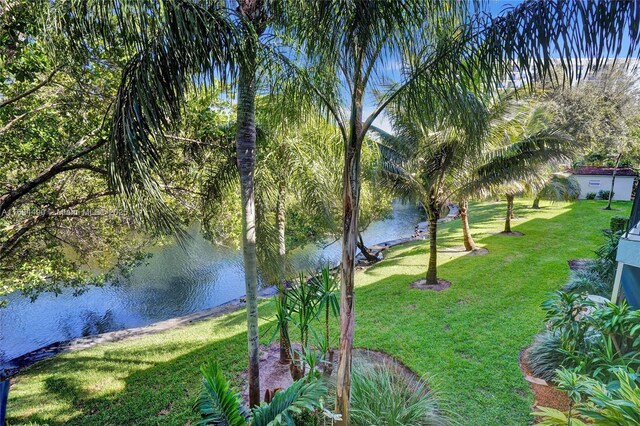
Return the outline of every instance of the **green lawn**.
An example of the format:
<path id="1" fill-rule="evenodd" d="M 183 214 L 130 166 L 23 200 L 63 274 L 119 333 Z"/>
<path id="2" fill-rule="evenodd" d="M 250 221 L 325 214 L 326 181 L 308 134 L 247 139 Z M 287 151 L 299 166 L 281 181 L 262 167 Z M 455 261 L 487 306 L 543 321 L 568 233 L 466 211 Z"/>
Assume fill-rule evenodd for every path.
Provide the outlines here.
<path id="1" fill-rule="evenodd" d="M 569 204 L 544 205 L 540 211 L 527 208 L 529 201 L 516 201 L 515 230 L 525 233 L 525 237 L 505 237 L 492 234 L 501 230 L 505 203 L 484 203 L 472 206 L 470 216 L 476 241 L 491 252 L 485 256 L 440 256 L 440 276 L 453 282 L 451 289 L 438 293 L 410 289 L 408 285 L 426 271 L 427 241 L 413 243 L 390 250 L 384 261 L 365 271 L 357 272 L 356 311 L 356 346 L 383 350 L 397 357 L 416 372 L 430 376 L 450 409 L 459 415 L 460 423 L 466 425 L 523 425 L 529 423 L 530 392 L 518 368 L 518 353 L 541 327 L 542 313 L 539 307 L 546 292 L 557 289 L 568 276 L 567 259 L 589 257 L 601 240 L 601 230 L 607 227 L 612 215 L 628 215 L 632 203 L 614 203 L 615 212 L 603 211 L 604 202 L 586 201 Z M 213 356 L 236 381 L 245 365 L 244 311 L 204 321 L 175 330 L 61 355 L 36 365 L 19 375 L 11 391 L 8 411 L 10 424 L 155 425 L 186 425 L 197 419 L 192 406 L 200 387 L 199 364 Z M 441 226 L 440 245 L 461 246 L 461 233 L 459 220 Z M 260 305 L 262 318 L 272 317 L 273 307 L 269 301 Z"/>

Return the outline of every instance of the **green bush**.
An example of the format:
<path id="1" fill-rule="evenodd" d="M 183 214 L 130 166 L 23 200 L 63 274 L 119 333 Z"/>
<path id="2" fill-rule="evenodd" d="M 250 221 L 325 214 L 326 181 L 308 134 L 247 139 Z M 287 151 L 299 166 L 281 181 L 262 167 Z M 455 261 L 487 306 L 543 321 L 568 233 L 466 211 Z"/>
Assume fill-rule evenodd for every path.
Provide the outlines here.
<path id="1" fill-rule="evenodd" d="M 351 394 L 351 423 L 355 426 L 385 425 L 390 426 L 429 425 L 445 425 L 449 423 L 448 419 L 441 411 L 434 393 L 424 379 L 416 380 L 410 378 L 391 366 L 385 365 L 373 367 L 360 364 L 354 364 Z"/>
<path id="2" fill-rule="evenodd" d="M 608 200 L 610 196 L 610 193 L 613 197 L 613 195 L 610 190 L 600 190 L 598 193 L 598 198 L 602 200 Z"/>
<path id="3" fill-rule="evenodd" d="M 528 351 L 527 356 L 527 364 L 531 372 L 535 377 L 543 379 L 547 381 L 552 381 L 555 377 L 557 368 L 560 368 L 565 360 L 566 356 L 561 350 L 562 342 L 558 333 L 550 331 L 545 331 L 537 336 Z"/>
<path id="4" fill-rule="evenodd" d="M 612 232 L 621 232 L 625 231 L 627 224 L 627 219 L 626 217 L 618 216 L 613 216 L 610 220 L 610 228 Z"/>
<path id="5" fill-rule="evenodd" d="M 613 281 L 604 281 L 596 269 L 600 266 L 595 264 L 597 262 L 591 262 L 585 270 L 572 271 L 568 281 L 563 288 L 563 291 L 570 293 L 581 293 L 585 292 L 589 294 L 597 295 L 610 298 L 613 287 Z"/>
<path id="6" fill-rule="evenodd" d="M 590 192 L 586 194 L 585 198 L 588 200 L 595 200 L 596 196 L 596 193 L 592 192 Z"/>

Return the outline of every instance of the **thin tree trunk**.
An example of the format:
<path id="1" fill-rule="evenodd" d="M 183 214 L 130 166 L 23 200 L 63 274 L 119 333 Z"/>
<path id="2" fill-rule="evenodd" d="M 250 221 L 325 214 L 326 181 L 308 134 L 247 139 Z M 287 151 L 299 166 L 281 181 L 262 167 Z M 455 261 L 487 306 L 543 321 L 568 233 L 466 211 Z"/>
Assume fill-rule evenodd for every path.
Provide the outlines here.
<path id="1" fill-rule="evenodd" d="M 242 239 L 246 295 L 247 329 L 249 363 L 248 368 L 249 402 L 250 406 L 260 405 L 259 365 L 259 345 L 257 291 L 257 268 L 255 218 L 255 188 L 254 175 L 256 152 L 255 104 L 256 84 L 255 70 L 256 58 L 256 52 L 250 46 L 245 53 L 245 62 L 241 63 L 239 72 L 238 93 L 236 151 L 241 183 L 242 215 Z"/>
<path id="2" fill-rule="evenodd" d="M 365 246 L 363 241 L 362 236 L 359 232 L 358 234 L 358 239 L 357 246 L 367 261 L 371 262 L 375 262 L 379 260 L 379 258 L 370 252 L 368 248 Z"/>
<path id="3" fill-rule="evenodd" d="M 437 272 L 437 225 L 440 213 L 439 205 L 432 199 L 429 204 L 427 209 L 428 221 L 428 233 L 430 242 L 429 259 L 426 277 L 426 285 L 438 285 Z"/>
<path id="4" fill-rule="evenodd" d="M 283 303 L 285 297 L 286 259 L 286 241 L 285 237 L 286 225 L 286 184 L 281 180 L 279 187 L 278 197 L 276 209 L 277 224 L 279 241 L 279 256 L 280 260 L 278 286 L 278 296 Z M 288 323 L 282 323 L 280 329 L 280 351 L 279 362 L 283 364 L 289 364 L 291 361 L 291 351 L 290 342 L 288 338 Z"/>
<path id="5" fill-rule="evenodd" d="M 539 202 L 540 204 L 540 197 L 536 197 L 533 202 L 532 207 L 534 209 L 539 209 L 540 207 Z"/>
<path id="6" fill-rule="evenodd" d="M 336 411 L 341 414 L 341 420 L 334 423 L 339 426 L 350 426 L 350 400 L 352 356 L 355 322 L 354 279 L 355 257 L 358 229 L 359 199 L 360 183 L 360 159 L 362 139 L 362 113 L 364 88 L 362 82 L 362 76 L 356 72 L 354 79 L 354 88 L 352 110 L 348 139 L 346 142 L 343 175 L 343 227 L 341 279 L 340 316 L 340 342 L 338 368 L 336 378 Z M 360 66 L 355 69 L 361 70 Z"/>
<path id="7" fill-rule="evenodd" d="M 507 204 L 507 211 L 505 223 L 504 233 L 510 233 L 512 232 L 511 227 L 511 220 L 513 217 L 513 211 L 514 195 L 510 194 L 506 194 Z"/>
<path id="8" fill-rule="evenodd" d="M 464 246 L 466 251 L 470 251 L 477 250 L 477 247 L 475 243 L 471 234 L 469 225 L 468 216 L 468 200 L 464 200 L 460 202 L 460 215 L 462 224 L 463 236 L 463 240 Z"/>
<path id="9" fill-rule="evenodd" d="M 612 180 L 611 187 L 608 200 L 608 204 L 605 210 L 611 210 L 612 199 L 614 194 L 615 181 L 617 172 L 622 155 L 621 153 L 617 156 L 612 176 Z"/>

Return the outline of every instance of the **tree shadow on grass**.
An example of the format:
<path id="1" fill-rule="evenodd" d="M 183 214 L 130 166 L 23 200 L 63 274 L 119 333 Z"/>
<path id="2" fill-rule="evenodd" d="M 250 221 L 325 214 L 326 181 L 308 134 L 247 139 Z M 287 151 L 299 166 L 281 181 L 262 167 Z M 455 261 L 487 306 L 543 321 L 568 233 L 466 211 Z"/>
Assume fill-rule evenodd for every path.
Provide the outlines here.
<path id="1" fill-rule="evenodd" d="M 452 287 L 440 293 L 410 291 L 409 284 L 422 276 L 427 267 L 414 274 L 405 272 L 418 270 L 403 263 L 412 256 L 426 256 L 428 251 L 426 241 L 407 247 L 398 248 L 399 252 L 364 272 L 359 278 L 371 281 L 356 289 L 357 318 L 356 345 L 376 347 L 397 357 L 417 373 L 446 374 L 447 383 L 472 383 L 449 396 L 464 412 L 458 413 L 476 422 L 487 409 L 487 424 L 513 424 L 528 417 L 528 397 L 518 396 L 518 404 L 513 404 L 516 392 L 524 388 L 517 364 L 518 351 L 541 326 L 538 306 L 546 292 L 563 284 L 563 271 L 569 271 L 565 259 L 581 257 L 588 250 L 584 242 L 599 239 L 598 227 L 609 222 L 608 214 L 586 223 L 577 211 L 564 209 L 552 219 L 533 219 L 516 226 L 528 235 L 520 239 L 505 239 L 498 236 L 484 236 L 478 242 L 489 247 L 493 255 L 482 257 L 464 256 L 452 259 L 440 266 L 441 275 L 454 283 Z M 246 317 L 243 309 L 224 317 L 192 324 L 139 344 L 119 342 L 80 352 L 59 356 L 34 366 L 19 376 L 19 380 L 38 382 L 13 394 L 9 410 L 11 423 L 32 422 L 53 425 L 183 425 L 198 419 L 192 408 L 201 387 L 199 365 L 213 357 L 237 386 L 241 384 L 240 374 L 246 367 L 246 334 L 242 329 Z M 474 381 L 482 381 L 485 373 L 490 375 L 492 381 L 479 383 L 492 396 L 492 407 L 485 407 L 475 399 Z M 212 341 L 205 336 L 214 329 L 230 329 L 228 333 Z M 519 252 L 528 256 L 526 267 L 507 258 Z M 272 315 L 273 305 L 262 303 L 261 318 Z M 410 270 L 397 273 L 392 269 L 406 266 Z M 560 215 L 569 215 L 574 222 L 558 219 Z M 478 367 L 460 354 L 477 359 Z M 457 356 L 455 363 L 447 362 L 447 356 Z M 268 326 L 263 325 L 260 332 L 264 335 Z M 199 333 L 204 337 L 199 340 L 192 336 Z M 83 380 L 85 375 L 96 377 Z"/>

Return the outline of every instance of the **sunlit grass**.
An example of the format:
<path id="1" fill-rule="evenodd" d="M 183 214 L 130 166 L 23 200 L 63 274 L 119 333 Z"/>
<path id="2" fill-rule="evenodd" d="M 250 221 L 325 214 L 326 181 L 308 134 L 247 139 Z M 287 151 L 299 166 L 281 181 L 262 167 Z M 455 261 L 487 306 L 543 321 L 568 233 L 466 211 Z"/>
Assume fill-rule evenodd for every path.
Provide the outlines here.
<path id="1" fill-rule="evenodd" d="M 451 410 L 459 414 L 463 425 L 523 425 L 529 422 L 528 414 L 532 399 L 516 363 L 520 349 L 527 345 L 541 326 L 542 312 L 538 307 L 546 292 L 559 288 L 568 276 L 567 259 L 590 257 L 601 240 L 601 230 L 607 227 L 611 216 L 628 214 L 630 203 L 615 203 L 616 211 L 602 211 L 603 202 L 593 201 L 545 206 L 540 210 L 527 209 L 528 201 L 517 202 L 514 229 L 524 233 L 525 237 L 507 237 L 494 235 L 502 229 L 505 210 L 505 203 L 484 203 L 473 206 L 470 212 L 472 230 L 477 243 L 490 251 L 487 256 L 467 256 L 440 254 L 440 276 L 453 282 L 452 288 L 439 293 L 409 289 L 409 283 L 425 275 L 428 250 L 425 240 L 388 250 L 385 261 L 357 274 L 356 309 L 356 346 L 383 350 L 397 357 L 419 374 L 434 377 Z M 177 329 L 61 355 L 32 367 L 19 376 L 10 393 L 9 414 L 11 425 L 31 422 L 53 425 L 183 425 L 198 419 L 192 408 L 200 386 L 199 364 L 213 356 L 238 384 L 246 363 L 245 314 L 240 311 L 219 318 L 211 319 Z M 443 248 L 462 245 L 459 220 L 441 226 L 439 242 Z M 270 334 L 265 323 L 273 314 L 273 304 L 264 301 L 260 306 L 265 340 Z"/>

